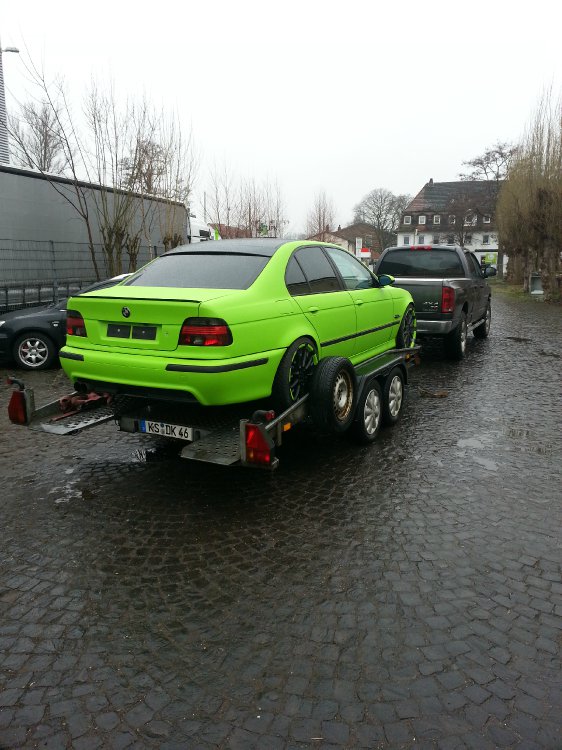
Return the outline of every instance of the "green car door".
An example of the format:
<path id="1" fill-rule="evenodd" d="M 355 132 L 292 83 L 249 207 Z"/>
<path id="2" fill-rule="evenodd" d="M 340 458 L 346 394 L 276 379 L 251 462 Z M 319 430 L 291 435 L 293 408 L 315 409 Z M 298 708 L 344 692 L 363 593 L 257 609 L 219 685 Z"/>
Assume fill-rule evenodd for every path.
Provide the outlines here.
<path id="1" fill-rule="evenodd" d="M 365 266 L 348 252 L 337 248 L 324 248 L 340 273 L 353 301 L 356 313 L 357 337 L 353 354 L 361 359 L 363 354 L 376 353 L 388 348 L 388 340 L 395 336 L 398 329 L 399 315 L 395 320 L 394 312 L 393 293 L 390 287 L 379 287 L 374 277 Z"/>
<path id="2" fill-rule="evenodd" d="M 355 350 L 356 316 L 354 303 L 349 292 L 343 289 L 333 267 L 320 247 L 308 246 L 299 249 L 293 254 L 287 266 L 286 281 L 288 290 L 294 297 L 298 305 L 317 333 L 321 348 L 320 356 L 338 355 L 350 358 Z"/>

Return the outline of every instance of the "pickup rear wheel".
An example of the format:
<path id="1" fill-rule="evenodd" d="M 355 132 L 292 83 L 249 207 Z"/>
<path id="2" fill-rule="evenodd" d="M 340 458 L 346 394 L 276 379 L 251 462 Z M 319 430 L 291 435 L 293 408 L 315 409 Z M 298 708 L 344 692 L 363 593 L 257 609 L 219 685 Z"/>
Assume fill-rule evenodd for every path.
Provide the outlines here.
<path id="1" fill-rule="evenodd" d="M 447 335 L 445 339 L 445 349 L 448 359 L 459 360 L 464 358 L 466 350 L 467 334 L 468 334 L 466 313 L 462 311 L 460 321 L 456 328 Z"/>
<path id="2" fill-rule="evenodd" d="M 486 309 L 485 317 L 482 323 L 473 329 L 474 336 L 480 339 L 487 338 L 490 330 L 491 322 L 491 304 L 489 300 L 488 301 Z"/>
<path id="3" fill-rule="evenodd" d="M 358 400 L 356 411 L 355 421 L 352 426 L 352 434 L 356 441 L 362 443 L 367 444 L 374 441 L 379 431 L 382 420 L 382 392 L 379 384 L 375 379 L 369 385 L 365 387 Z"/>
<path id="4" fill-rule="evenodd" d="M 404 382 L 404 375 L 401 367 L 395 367 L 390 372 L 385 381 L 382 394 L 382 415 L 383 423 L 387 425 L 395 424 L 399 420 L 402 410 L 405 395 Z"/>
<path id="5" fill-rule="evenodd" d="M 353 367 L 348 359 L 341 357 L 328 357 L 321 360 L 316 369 L 311 383 L 310 398 L 310 409 L 312 418 L 316 425 L 332 433 L 344 433 L 350 426 L 353 419 L 356 381 Z"/>
<path id="6" fill-rule="evenodd" d="M 415 345 L 416 337 L 416 319 L 414 306 L 410 303 L 404 313 L 398 332 L 396 339 L 396 348 L 401 349 L 411 348 Z"/>

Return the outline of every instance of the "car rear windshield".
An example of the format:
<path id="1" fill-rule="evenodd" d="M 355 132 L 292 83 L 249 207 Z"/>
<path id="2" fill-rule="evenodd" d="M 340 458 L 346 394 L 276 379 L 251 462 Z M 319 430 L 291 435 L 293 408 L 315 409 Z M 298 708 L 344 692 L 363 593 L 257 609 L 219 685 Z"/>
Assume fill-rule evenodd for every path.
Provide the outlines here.
<path id="1" fill-rule="evenodd" d="M 160 257 L 142 269 L 124 283 L 127 285 L 134 285 L 154 287 L 197 288 L 222 289 L 246 289 L 253 283 L 268 262 L 269 257 L 257 255 L 206 253 L 189 252 Z"/>
<path id="2" fill-rule="evenodd" d="M 465 275 L 461 261 L 457 254 L 454 250 L 439 249 L 423 250 L 397 249 L 389 252 L 382 260 L 377 269 L 377 274 L 388 274 L 398 277 L 431 277 L 436 278 L 461 277 Z"/>

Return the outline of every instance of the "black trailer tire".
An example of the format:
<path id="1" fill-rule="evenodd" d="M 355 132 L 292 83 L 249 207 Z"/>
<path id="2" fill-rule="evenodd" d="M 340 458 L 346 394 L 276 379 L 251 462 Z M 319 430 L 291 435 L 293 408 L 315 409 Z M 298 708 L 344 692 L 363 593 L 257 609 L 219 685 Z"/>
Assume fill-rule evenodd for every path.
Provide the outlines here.
<path id="1" fill-rule="evenodd" d="M 373 379 L 372 382 L 365 386 L 358 400 L 355 412 L 355 419 L 351 430 L 354 438 L 358 443 L 368 444 L 374 441 L 378 434 L 382 421 L 382 391 L 378 382 Z"/>
<path id="2" fill-rule="evenodd" d="M 415 346 L 416 338 L 416 319 L 414 306 L 411 303 L 406 309 L 402 318 L 396 339 L 396 348 L 401 349 L 411 348 Z"/>
<path id="3" fill-rule="evenodd" d="M 385 380 L 382 393 L 382 420 L 385 425 L 394 425 L 399 419 L 401 415 L 405 396 L 405 377 L 401 367 L 394 367 Z"/>
<path id="4" fill-rule="evenodd" d="M 334 434 L 340 434 L 346 431 L 352 423 L 354 412 L 354 405 L 356 385 L 355 373 L 352 364 L 348 359 L 341 357 L 328 357 L 321 360 L 316 369 L 311 383 L 310 398 L 310 412 L 315 425 Z"/>
<path id="5" fill-rule="evenodd" d="M 466 313 L 462 311 L 459 323 L 456 328 L 447 335 L 445 339 L 445 351 L 448 358 L 454 360 L 462 360 L 465 356 L 468 331 L 467 326 L 467 320 Z"/>
<path id="6" fill-rule="evenodd" d="M 482 323 L 473 329 L 474 337 L 481 339 L 487 338 L 489 334 L 491 323 L 491 303 L 489 299 L 488 301 L 486 309 L 485 317 Z"/>
<path id="7" fill-rule="evenodd" d="M 13 357 L 19 367 L 28 370 L 43 370 L 52 366 L 57 356 L 57 349 L 52 339 L 47 335 L 39 331 L 30 331 L 19 336 L 15 341 L 13 347 Z"/>
<path id="8" fill-rule="evenodd" d="M 306 337 L 301 337 L 291 344 L 283 356 L 277 370 L 272 387 L 272 399 L 277 410 L 284 411 L 300 398 L 309 392 L 310 382 L 317 363 L 317 353 L 316 348 L 312 340 Z"/>

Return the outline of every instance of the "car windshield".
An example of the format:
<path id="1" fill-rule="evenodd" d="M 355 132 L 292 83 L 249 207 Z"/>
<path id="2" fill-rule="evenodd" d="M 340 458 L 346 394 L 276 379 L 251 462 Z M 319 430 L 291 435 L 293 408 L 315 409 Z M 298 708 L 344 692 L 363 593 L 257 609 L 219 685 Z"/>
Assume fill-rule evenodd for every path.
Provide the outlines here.
<path id="1" fill-rule="evenodd" d="M 154 287 L 196 288 L 217 289 L 246 289 L 254 282 L 269 260 L 269 257 L 252 254 L 195 253 L 189 252 L 161 256 L 132 276 L 125 284 Z"/>
<path id="2" fill-rule="evenodd" d="M 453 276 L 461 277 L 465 276 L 461 261 L 457 254 L 454 250 L 441 249 L 423 250 L 397 249 L 389 252 L 384 257 L 378 267 L 377 274 L 388 274 L 398 277 L 444 278 Z"/>

